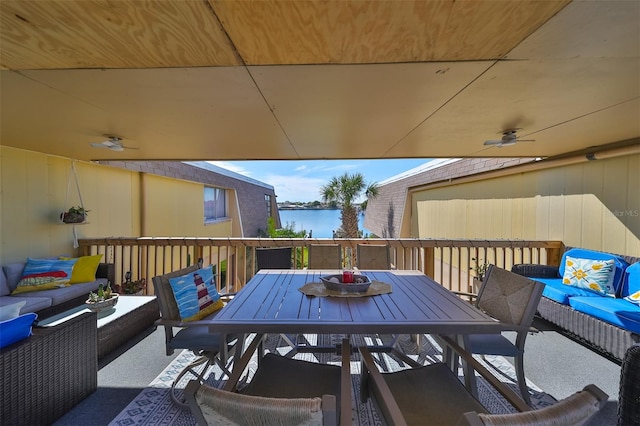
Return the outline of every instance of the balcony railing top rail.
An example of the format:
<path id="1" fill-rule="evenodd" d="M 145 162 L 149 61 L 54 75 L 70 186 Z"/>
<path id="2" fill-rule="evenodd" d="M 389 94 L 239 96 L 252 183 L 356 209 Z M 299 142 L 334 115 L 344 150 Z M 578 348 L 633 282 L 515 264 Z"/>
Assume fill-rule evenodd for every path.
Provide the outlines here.
<path id="1" fill-rule="evenodd" d="M 515 263 L 558 264 L 564 248 L 562 241 L 441 239 L 414 239 L 410 238 L 388 239 L 259 238 L 160 237 L 110 237 L 79 239 L 79 255 L 104 254 L 103 261 L 116 264 L 116 285 L 122 284 L 125 273 L 130 271 L 134 280 L 145 279 L 149 283 L 152 277 L 185 267 L 202 258 L 205 265 L 212 265 L 216 272 L 216 283 L 220 291 L 237 291 L 256 274 L 256 248 L 281 247 L 292 247 L 292 268 L 299 269 L 306 267 L 308 246 L 312 244 L 337 244 L 341 246 L 343 266 L 349 268 L 356 263 L 357 244 L 385 244 L 389 246 L 393 268 L 404 270 L 420 270 L 451 290 L 473 291 L 484 265 L 490 263 L 508 269 Z"/>

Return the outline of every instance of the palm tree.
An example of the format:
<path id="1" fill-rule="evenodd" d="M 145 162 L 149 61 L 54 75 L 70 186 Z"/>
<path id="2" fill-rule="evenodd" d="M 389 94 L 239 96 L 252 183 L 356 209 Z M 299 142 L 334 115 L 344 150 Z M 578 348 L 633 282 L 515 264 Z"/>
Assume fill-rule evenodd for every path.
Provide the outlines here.
<path id="1" fill-rule="evenodd" d="M 335 202 L 339 204 L 342 210 L 341 217 L 343 237 L 350 238 L 359 238 L 358 219 L 358 206 L 353 203 L 363 194 L 368 198 L 375 198 L 378 194 L 379 186 L 375 183 L 366 184 L 363 175 L 359 173 L 350 174 L 346 173 L 344 175 L 332 178 L 329 183 L 321 187 L 321 193 L 324 202 Z"/>

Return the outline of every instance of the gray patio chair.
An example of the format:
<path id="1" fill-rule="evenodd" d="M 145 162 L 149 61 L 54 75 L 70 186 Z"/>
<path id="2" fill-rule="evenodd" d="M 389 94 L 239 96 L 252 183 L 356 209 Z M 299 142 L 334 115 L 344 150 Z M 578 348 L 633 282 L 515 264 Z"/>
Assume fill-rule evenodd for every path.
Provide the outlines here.
<path id="1" fill-rule="evenodd" d="M 292 265 L 292 247 L 279 247 L 277 248 L 256 248 L 256 256 L 257 270 L 266 269 L 291 269 Z"/>
<path id="2" fill-rule="evenodd" d="M 475 298 L 475 306 L 494 318 L 504 323 L 512 325 L 517 329 L 514 342 L 502 334 L 472 334 L 464 336 L 466 349 L 475 354 L 482 355 L 497 355 L 509 357 L 513 357 L 516 374 L 516 379 L 524 401 L 530 406 L 531 402 L 524 371 L 524 351 L 525 343 L 528 333 L 536 331 L 531 325 L 545 285 L 493 265 L 489 265 L 485 274 L 482 285 L 477 295 L 467 293 L 463 295 Z M 473 378 L 469 377 L 468 385 L 474 387 Z"/>
<path id="3" fill-rule="evenodd" d="M 362 358 L 361 398 L 364 403 L 370 395 L 374 397 L 387 423 L 397 425 L 471 425 L 475 426 L 494 425 L 525 425 L 536 426 L 561 424 L 566 425 L 575 425 L 582 424 L 596 413 L 608 401 L 608 395 L 594 385 L 588 385 L 583 390 L 552 405 L 538 410 L 532 410 L 511 388 L 504 384 L 471 355 L 447 337 L 443 337 L 454 351 L 468 363 L 514 406 L 518 413 L 502 415 L 489 414 L 488 410 L 469 392 L 460 379 L 444 363 L 436 363 L 424 366 L 418 365 L 399 371 L 388 373 L 381 373 L 375 363 L 373 356 L 366 347 L 359 348 Z"/>
<path id="4" fill-rule="evenodd" d="M 342 269 L 341 248 L 340 244 L 328 244 L 324 245 L 316 244 L 312 244 L 308 246 L 308 269 Z"/>
<path id="5" fill-rule="evenodd" d="M 365 270 L 388 270 L 392 268 L 389 245 L 382 245 L 358 244 L 356 247 L 356 265 L 358 269 Z"/>
<path id="6" fill-rule="evenodd" d="M 263 336 L 257 335 L 234 368 L 234 375 L 228 380 L 223 389 L 219 389 L 191 380 L 184 391 L 190 408 L 199 425 L 235 424 L 240 425 L 271 425 L 275 424 L 292 425 L 322 424 L 324 425 L 351 424 L 351 405 L 350 348 L 348 340 L 344 339 L 341 354 L 342 367 L 338 366 L 293 359 L 270 353 L 259 359 L 257 370 L 247 385 L 241 391 L 237 390 L 238 381 L 257 347 L 259 347 Z"/>
<path id="7" fill-rule="evenodd" d="M 156 321 L 156 325 L 164 327 L 165 335 L 165 347 L 167 355 L 172 355 L 175 350 L 189 350 L 198 356 L 194 361 L 185 367 L 172 383 L 170 391 L 172 401 L 183 408 L 187 407 L 184 397 L 180 395 L 181 392 L 174 387 L 186 374 L 193 374 L 199 381 L 203 381 L 206 374 L 213 365 L 217 364 L 228 374 L 227 364 L 230 352 L 235 348 L 240 351 L 244 342 L 244 336 L 231 335 L 227 336 L 217 333 L 212 333 L 205 319 L 201 321 L 187 322 L 182 322 L 169 280 L 201 269 L 201 263 L 165 274 L 153 277 L 152 281 L 160 310 L 160 319 Z"/>

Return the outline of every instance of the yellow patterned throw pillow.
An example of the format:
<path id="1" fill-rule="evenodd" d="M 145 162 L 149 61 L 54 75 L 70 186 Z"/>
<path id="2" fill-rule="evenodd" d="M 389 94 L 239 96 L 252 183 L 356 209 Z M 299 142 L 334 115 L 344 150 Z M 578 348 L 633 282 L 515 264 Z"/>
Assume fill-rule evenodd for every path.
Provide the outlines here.
<path id="1" fill-rule="evenodd" d="M 613 287 L 613 282 L 615 269 L 614 260 L 597 260 L 577 258 L 566 256 L 565 271 L 563 277 L 563 284 L 587 289 L 598 293 L 604 295 L 615 297 L 615 290 Z"/>
<path id="2" fill-rule="evenodd" d="M 223 307 L 223 303 L 216 289 L 213 272 L 211 267 L 207 267 L 185 275 L 169 279 L 179 311 L 181 319 L 186 322 L 199 320 L 215 312 Z"/>
<path id="3" fill-rule="evenodd" d="M 99 264 L 103 256 L 101 253 L 97 255 L 77 257 L 77 263 L 74 265 L 69 283 L 71 284 L 91 282 L 96 280 L 95 275 Z M 66 257 L 60 257 L 59 260 L 73 260 L 73 259 Z"/>

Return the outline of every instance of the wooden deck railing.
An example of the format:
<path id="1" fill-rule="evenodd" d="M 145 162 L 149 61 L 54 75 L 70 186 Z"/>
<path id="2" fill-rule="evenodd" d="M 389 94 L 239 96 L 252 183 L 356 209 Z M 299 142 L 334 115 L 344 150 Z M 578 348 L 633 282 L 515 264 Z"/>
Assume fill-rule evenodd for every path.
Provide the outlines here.
<path id="1" fill-rule="evenodd" d="M 355 265 L 356 245 L 361 244 L 386 244 L 390 246 L 392 264 L 399 270 L 420 270 L 450 290 L 463 291 L 473 291 L 477 265 L 489 263 L 508 269 L 515 263 L 558 264 L 564 247 L 561 241 L 486 240 L 398 239 L 376 239 L 250 238 L 164 238 L 158 237 L 79 239 L 80 255 L 104 254 L 103 262 L 114 263 L 116 267 L 116 285 L 122 284 L 126 271 L 131 271 L 133 280 L 145 278 L 149 284 L 152 277 L 185 267 L 202 258 L 205 265 L 213 265 L 216 271 L 216 283 L 219 291 L 239 291 L 256 273 L 256 247 L 295 247 L 293 264 L 296 269 L 306 267 L 306 247 L 311 244 L 341 244 L 343 251 L 343 266 Z M 146 293 L 153 294 L 153 287 L 149 285 Z"/>

